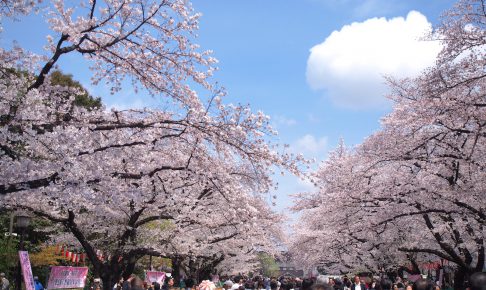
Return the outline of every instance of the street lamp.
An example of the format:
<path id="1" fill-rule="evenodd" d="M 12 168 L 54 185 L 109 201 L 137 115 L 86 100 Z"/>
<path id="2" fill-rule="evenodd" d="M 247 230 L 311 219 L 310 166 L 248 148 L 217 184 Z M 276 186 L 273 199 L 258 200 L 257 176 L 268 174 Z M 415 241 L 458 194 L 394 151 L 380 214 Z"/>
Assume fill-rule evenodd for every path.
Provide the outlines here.
<path id="1" fill-rule="evenodd" d="M 23 212 L 18 212 L 16 215 L 16 227 L 20 229 L 25 229 L 29 226 L 31 219 L 31 218 L 27 213 Z"/>
<path id="2" fill-rule="evenodd" d="M 15 216 L 16 218 L 15 227 L 19 230 L 20 238 L 19 247 L 19 251 L 23 251 L 24 249 L 24 238 L 25 232 L 30 223 L 31 218 L 27 213 L 23 212 L 17 212 Z M 21 266 L 20 259 L 19 259 L 17 272 L 16 283 L 16 290 L 21 290 L 21 280 L 22 276 L 21 271 Z"/>

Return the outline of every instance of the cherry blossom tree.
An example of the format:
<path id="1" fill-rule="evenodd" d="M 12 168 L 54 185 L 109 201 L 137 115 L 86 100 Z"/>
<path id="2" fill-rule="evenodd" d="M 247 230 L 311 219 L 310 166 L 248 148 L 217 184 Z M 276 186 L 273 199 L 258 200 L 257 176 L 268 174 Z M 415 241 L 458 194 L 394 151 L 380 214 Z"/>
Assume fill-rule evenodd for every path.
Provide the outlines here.
<path id="1" fill-rule="evenodd" d="M 189 254 L 181 254 L 177 256 L 178 260 L 178 266 L 184 268 L 186 273 L 190 273 L 194 274 L 201 279 L 209 279 L 211 273 L 216 270 L 220 274 L 236 274 L 254 271 L 259 267 L 258 259 L 258 255 L 263 252 L 276 256 L 279 254 L 276 246 L 284 240 L 283 233 L 281 227 L 283 220 L 282 216 L 274 213 L 270 210 L 263 200 L 252 197 L 253 201 L 251 203 L 254 207 L 254 213 L 248 216 L 249 220 L 233 224 L 223 224 L 214 230 L 225 234 L 221 236 L 230 237 L 232 239 L 216 239 L 217 243 L 213 241 L 208 241 L 204 243 L 199 242 L 210 237 L 201 236 L 200 232 L 192 234 L 197 242 L 190 243 Z M 171 252 L 180 253 L 181 251 L 176 248 Z"/>
<path id="2" fill-rule="evenodd" d="M 299 175 L 302 157 L 284 154 L 272 141 L 273 132 L 264 113 L 252 113 L 249 107 L 223 104 L 223 92 L 209 82 L 215 60 L 206 52 L 199 52 L 191 37 L 197 28 L 198 15 L 193 13 L 188 2 L 177 0 L 151 1 L 94 1 L 75 3 L 56 0 L 46 4 L 27 1 L 4 1 L 1 12 L 8 16 L 19 17 L 33 11 L 47 14 L 51 30 L 57 35 L 48 38 L 48 54 L 36 56 L 18 47 L 0 50 L 0 165 L 2 169 L 0 180 L 0 193 L 3 205 L 9 208 L 28 210 L 63 227 L 67 234 L 56 237 L 57 241 L 79 246 L 87 255 L 93 266 L 94 274 L 102 278 L 106 290 L 121 277 L 131 274 L 137 260 L 146 255 L 185 258 L 205 257 L 214 261 L 236 258 L 255 253 L 254 249 L 270 249 L 280 234 L 278 227 L 281 219 L 270 211 L 262 196 L 273 187 L 271 168 L 275 166 Z M 163 100 L 168 109 L 110 110 L 103 108 L 85 108 L 75 105 L 75 96 L 82 93 L 80 88 L 64 87 L 57 84 L 51 74 L 59 59 L 69 53 L 80 53 L 91 63 L 94 84 L 104 80 L 114 95 L 120 90 L 124 79 L 130 79 L 133 86 Z M 198 95 L 188 84 L 196 84 L 212 97 L 206 100 Z M 104 253 L 104 260 L 97 255 L 98 249 Z"/>
<path id="3" fill-rule="evenodd" d="M 314 176 L 320 190 L 314 195 L 300 195 L 296 209 L 304 211 L 300 234 L 295 243 L 296 250 L 304 246 L 317 251 L 316 241 L 326 245 L 317 259 L 326 262 L 324 251 L 330 251 L 335 259 L 340 259 L 344 254 L 344 266 L 356 267 L 381 268 L 385 265 L 403 265 L 407 259 L 445 259 L 457 265 L 455 287 L 461 287 L 465 277 L 474 272 L 483 270 L 485 263 L 485 208 L 484 177 L 486 141 L 485 128 L 485 35 L 484 24 L 486 19 L 484 1 L 461 1 L 452 9 L 444 14 L 443 22 L 431 37 L 442 41 L 443 49 L 435 65 L 416 78 L 398 80 L 389 78 L 394 106 L 392 113 L 383 119 L 383 128 L 368 138 L 363 143 L 352 150 L 345 151 L 340 147 Z M 320 232 L 310 232 L 316 229 Z"/>

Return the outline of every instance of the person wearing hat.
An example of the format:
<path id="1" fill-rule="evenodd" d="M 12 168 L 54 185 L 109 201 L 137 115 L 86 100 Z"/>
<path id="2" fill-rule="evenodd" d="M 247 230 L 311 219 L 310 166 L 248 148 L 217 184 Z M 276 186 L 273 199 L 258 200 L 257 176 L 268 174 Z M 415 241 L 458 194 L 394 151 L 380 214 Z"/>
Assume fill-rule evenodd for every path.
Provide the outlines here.
<path id="1" fill-rule="evenodd" d="M 34 279 L 35 290 L 44 290 L 44 288 L 42 284 L 39 280 L 38 276 L 35 276 Z"/>
<path id="2" fill-rule="evenodd" d="M 101 290 L 102 288 L 101 284 L 101 280 L 100 278 L 96 278 L 93 280 L 93 284 L 90 289 L 91 290 Z"/>
<path id="3" fill-rule="evenodd" d="M 0 278 L 1 288 L 0 290 L 9 290 L 10 283 L 9 282 L 7 278 L 6 280 L 5 273 L 0 273 Z"/>

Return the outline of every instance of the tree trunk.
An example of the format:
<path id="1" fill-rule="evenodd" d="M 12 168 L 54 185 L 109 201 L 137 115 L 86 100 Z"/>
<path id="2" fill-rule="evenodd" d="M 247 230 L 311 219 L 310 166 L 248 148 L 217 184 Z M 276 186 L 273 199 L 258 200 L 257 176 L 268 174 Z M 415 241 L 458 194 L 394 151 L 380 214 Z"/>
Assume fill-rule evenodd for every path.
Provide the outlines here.
<path id="1" fill-rule="evenodd" d="M 136 263 L 136 260 L 131 260 L 127 262 L 127 267 L 126 265 L 124 272 L 123 270 L 123 275 L 122 275 L 124 279 L 128 279 L 133 272 L 134 272 Z"/>
<path id="2" fill-rule="evenodd" d="M 114 285 L 113 283 L 112 285 L 112 278 L 113 274 L 109 271 L 103 271 L 100 278 L 101 278 L 102 282 L 103 290 L 112 290 Z M 103 269 L 105 270 L 105 268 Z"/>
<path id="3" fill-rule="evenodd" d="M 458 267 L 456 271 L 454 273 L 454 290 L 462 290 L 466 289 L 465 285 L 465 281 L 466 281 L 470 274 L 467 270 L 461 267 Z"/>
<path id="4" fill-rule="evenodd" d="M 114 263 L 112 264 L 108 263 L 103 265 L 102 270 L 100 277 L 102 280 L 103 286 L 103 290 L 113 290 L 114 285 L 119 281 L 122 275 L 122 271 L 118 263 Z"/>
<path id="5" fill-rule="evenodd" d="M 180 270 L 180 264 L 179 257 L 175 257 L 173 258 L 172 259 L 172 276 L 174 279 L 175 286 L 180 286 L 180 281 L 181 277 Z"/>
<path id="6" fill-rule="evenodd" d="M 210 265 L 205 265 L 198 271 L 199 273 L 199 279 L 202 280 L 211 280 L 211 273 L 213 269 Z"/>
<path id="7" fill-rule="evenodd" d="M 199 283 L 198 282 L 198 272 L 197 274 L 195 263 L 193 259 L 191 257 L 188 264 L 188 276 L 194 279 L 195 284 Z"/>

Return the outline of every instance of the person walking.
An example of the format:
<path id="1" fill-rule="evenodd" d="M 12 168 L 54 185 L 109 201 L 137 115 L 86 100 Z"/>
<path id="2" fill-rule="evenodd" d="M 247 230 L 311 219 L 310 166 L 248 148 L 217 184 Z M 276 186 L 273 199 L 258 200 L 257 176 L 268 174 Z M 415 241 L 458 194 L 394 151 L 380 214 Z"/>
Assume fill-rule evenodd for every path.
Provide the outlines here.
<path id="1" fill-rule="evenodd" d="M 351 285 L 351 290 L 367 290 L 366 285 L 363 283 L 362 282 L 359 276 L 355 276 L 354 278 L 354 282 L 352 286 Z"/>
<path id="2" fill-rule="evenodd" d="M 35 290 L 44 290 L 44 286 L 42 284 L 39 280 L 38 276 L 35 276 L 34 278 L 34 282 Z"/>
<path id="3" fill-rule="evenodd" d="M 0 290 L 9 290 L 10 288 L 10 283 L 8 279 L 6 279 L 5 274 L 6 273 L 0 273 L 0 278 L 1 288 Z"/>

